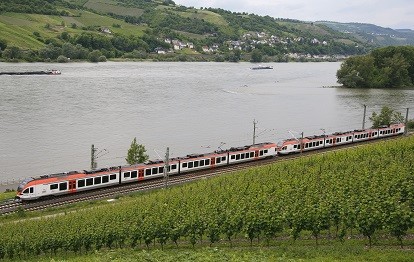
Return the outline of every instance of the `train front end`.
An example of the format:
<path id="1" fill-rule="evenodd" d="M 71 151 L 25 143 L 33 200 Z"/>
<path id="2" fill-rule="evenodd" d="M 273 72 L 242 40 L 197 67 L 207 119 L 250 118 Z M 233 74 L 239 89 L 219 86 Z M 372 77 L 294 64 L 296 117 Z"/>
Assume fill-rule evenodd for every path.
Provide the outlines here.
<path id="1" fill-rule="evenodd" d="M 23 180 L 19 185 L 17 189 L 17 193 L 14 199 L 25 200 L 29 198 L 29 196 L 31 189 L 33 194 L 33 187 L 29 187 L 29 183 L 35 179 L 31 178 L 26 178 L 28 179 Z"/>

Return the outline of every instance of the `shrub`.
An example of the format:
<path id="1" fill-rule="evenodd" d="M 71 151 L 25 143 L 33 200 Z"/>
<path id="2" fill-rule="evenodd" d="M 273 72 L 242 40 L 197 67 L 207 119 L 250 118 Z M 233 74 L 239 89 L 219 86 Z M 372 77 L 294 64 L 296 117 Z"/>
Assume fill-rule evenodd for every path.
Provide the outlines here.
<path id="1" fill-rule="evenodd" d="M 61 55 L 57 58 L 57 62 L 60 63 L 66 63 L 70 60 L 68 58 L 62 55 Z"/>

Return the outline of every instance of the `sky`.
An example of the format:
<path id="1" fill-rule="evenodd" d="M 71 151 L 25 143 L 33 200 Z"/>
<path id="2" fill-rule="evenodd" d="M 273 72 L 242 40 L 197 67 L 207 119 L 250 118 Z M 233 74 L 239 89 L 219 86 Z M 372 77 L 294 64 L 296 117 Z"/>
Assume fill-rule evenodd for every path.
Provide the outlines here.
<path id="1" fill-rule="evenodd" d="M 227 10 L 235 12 L 243 12 L 252 13 L 260 15 L 268 15 L 275 18 L 284 18 L 295 19 L 303 21 L 318 21 L 322 20 L 340 22 L 349 22 L 368 23 L 395 29 L 414 29 L 414 0 L 345 0 L 341 1 L 335 0 L 174 0 L 175 4 L 180 4 L 189 7 L 194 7 L 198 8 L 203 7 L 221 8 Z"/>

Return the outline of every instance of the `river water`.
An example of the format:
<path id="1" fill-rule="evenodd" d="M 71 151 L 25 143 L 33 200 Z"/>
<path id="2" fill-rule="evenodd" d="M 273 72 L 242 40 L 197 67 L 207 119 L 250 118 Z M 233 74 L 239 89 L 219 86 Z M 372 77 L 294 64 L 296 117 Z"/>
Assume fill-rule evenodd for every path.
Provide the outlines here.
<path id="1" fill-rule="evenodd" d="M 136 136 L 138 142 L 145 145 L 151 159 L 164 158 L 166 147 L 170 147 L 170 156 L 175 157 L 193 153 L 209 152 L 221 148 L 251 144 L 253 139 L 253 119 L 257 121 L 256 142 L 277 141 L 299 135 L 303 131 L 305 135 L 322 134 L 321 129 L 331 132 L 362 128 L 363 104 L 367 104 L 367 116 L 387 105 L 405 114 L 405 108 L 414 105 L 414 90 L 396 90 L 378 89 L 374 90 L 331 88 L 337 85 L 335 75 L 341 63 L 275 63 L 272 70 L 249 70 L 254 65 L 247 63 L 210 63 L 108 62 L 99 64 L 87 63 L 53 64 L 35 63 L 10 64 L 0 63 L 0 71 L 36 71 L 50 68 L 61 70 L 62 76 L 0 76 L 0 182 L 45 174 L 75 170 L 89 169 L 91 144 L 99 149 L 98 167 L 103 167 L 126 164 L 125 157 L 132 140 Z"/>

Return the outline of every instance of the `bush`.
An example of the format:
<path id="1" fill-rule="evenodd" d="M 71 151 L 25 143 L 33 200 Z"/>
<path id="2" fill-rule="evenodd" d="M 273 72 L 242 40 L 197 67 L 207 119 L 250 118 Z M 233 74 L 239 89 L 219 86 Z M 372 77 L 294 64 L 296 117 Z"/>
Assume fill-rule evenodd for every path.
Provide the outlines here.
<path id="1" fill-rule="evenodd" d="M 106 62 L 107 60 L 107 59 L 104 55 L 101 55 L 100 57 L 99 55 L 98 62 Z"/>
<path id="2" fill-rule="evenodd" d="M 103 55 L 102 54 L 99 50 L 95 50 L 91 52 L 90 52 L 88 56 L 88 60 L 91 62 L 99 62 L 99 58 Z"/>
<path id="3" fill-rule="evenodd" d="M 412 119 L 408 121 L 407 124 L 407 128 L 410 129 L 414 129 L 414 119 Z"/>
<path id="4" fill-rule="evenodd" d="M 62 55 L 61 55 L 57 58 L 57 62 L 60 63 L 66 63 L 70 60 L 68 58 Z"/>

